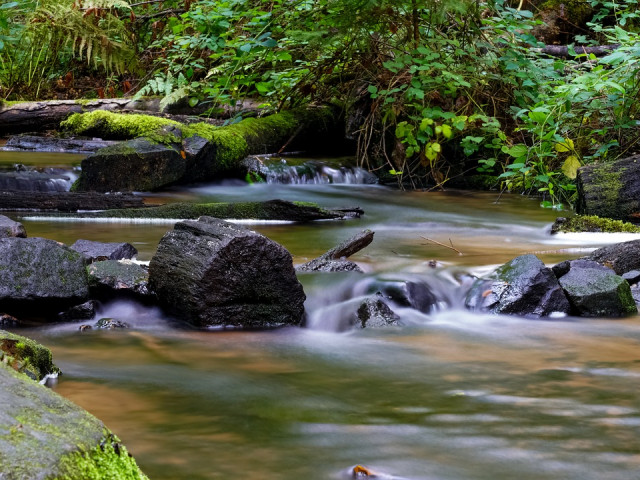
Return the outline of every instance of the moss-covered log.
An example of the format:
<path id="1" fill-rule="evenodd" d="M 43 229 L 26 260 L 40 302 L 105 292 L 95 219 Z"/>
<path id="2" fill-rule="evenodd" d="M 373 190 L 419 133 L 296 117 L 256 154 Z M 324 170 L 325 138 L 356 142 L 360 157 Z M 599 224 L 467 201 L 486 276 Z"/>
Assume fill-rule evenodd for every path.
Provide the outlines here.
<path id="1" fill-rule="evenodd" d="M 292 202 L 280 200 L 272 200 L 263 202 L 209 203 L 204 204 L 184 203 L 175 203 L 152 207 L 128 209 L 118 209 L 78 214 L 78 218 L 109 218 L 132 219 L 196 219 L 202 216 L 208 216 L 222 219 L 249 220 L 274 220 L 300 222 L 306 222 L 319 220 L 357 218 L 364 213 L 359 207 L 339 209 L 326 209 L 312 203 L 302 202 Z"/>
<path id="2" fill-rule="evenodd" d="M 50 129 L 57 129 L 60 123 L 74 113 L 82 113 L 96 111 L 125 112 L 142 112 L 152 114 L 161 114 L 160 98 L 144 98 L 136 100 L 124 98 L 114 98 L 112 99 L 75 100 L 58 100 L 27 102 L 0 102 L 0 131 L 4 134 L 11 133 L 38 132 Z M 245 100 L 237 103 L 236 107 L 224 107 L 218 117 L 227 118 L 241 112 L 254 112 L 258 110 L 256 101 Z M 187 106 L 177 104 L 167 107 L 165 116 L 172 118 L 202 113 L 202 111 Z"/>
<path id="3" fill-rule="evenodd" d="M 282 150 L 299 150 L 326 151 L 328 146 L 341 147 L 342 130 L 338 116 L 331 108 L 311 107 L 258 118 L 249 118 L 232 125 L 217 127 L 204 123 L 185 125 L 175 121 L 142 115 L 125 115 L 101 111 L 73 115 L 61 125 L 71 133 L 114 139 L 131 139 L 119 145 L 102 149 L 82 161 L 82 173 L 74 188 L 78 191 L 156 190 L 172 184 L 211 180 L 226 177 L 243 177 L 249 172 L 244 160 L 248 155 L 278 152 Z M 163 162 L 158 161 L 158 150 L 162 153 Z"/>
<path id="4" fill-rule="evenodd" d="M 609 163 L 589 165 L 582 167 L 578 170 L 577 180 L 578 200 L 576 206 L 576 213 L 586 215 L 595 215 L 603 217 L 628 221 L 638 220 L 640 216 L 640 154 Z"/>

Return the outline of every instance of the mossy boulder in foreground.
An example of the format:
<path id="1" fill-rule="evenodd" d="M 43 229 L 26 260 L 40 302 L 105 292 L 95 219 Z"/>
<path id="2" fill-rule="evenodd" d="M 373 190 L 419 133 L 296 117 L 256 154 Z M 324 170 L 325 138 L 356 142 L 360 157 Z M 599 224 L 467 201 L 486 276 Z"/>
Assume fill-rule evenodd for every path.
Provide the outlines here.
<path id="1" fill-rule="evenodd" d="M 149 285 L 163 307 L 178 318 L 199 327 L 219 327 L 270 328 L 288 325 L 299 325 L 303 320 L 305 295 L 296 277 L 290 253 L 285 248 L 260 234 L 236 225 L 209 217 L 203 217 L 196 221 L 188 221 L 177 223 L 174 228 L 163 237 L 149 267 Z"/>
<path id="2" fill-rule="evenodd" d="M 60 370 L 53 364 L 50 350 L 34 341 L 24 337 L 0 330 L 0 455 L 0 480 L 88 480 L 99 479 L 122 480 L 135 480 L 147 478 L 139 469 L 135 461 L 104 424 L 84 410 L 35 381 Z"/>
<path id="3" fill-rule="evenodd" d="M 0 479 L 5 480 L 79 480 L 102 479 L 125 480 L 147 479 L 134 460 L 113 434 L 107 430 L 103 423 L 79 407 L 22 374 L 0 363 L 0 452 Z"/>

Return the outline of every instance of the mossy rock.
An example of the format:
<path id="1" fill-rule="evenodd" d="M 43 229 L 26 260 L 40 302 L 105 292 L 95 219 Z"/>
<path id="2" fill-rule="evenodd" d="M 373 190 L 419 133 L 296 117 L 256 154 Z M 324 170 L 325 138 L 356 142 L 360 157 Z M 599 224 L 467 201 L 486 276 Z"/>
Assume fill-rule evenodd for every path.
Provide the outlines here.
<path id="1" fill-rule="evenodd" d="M 576 213 L 583 215 L 592 215 L 625 221 L 636 220 L 640 217 L 640 154 L 608 163 L 588 165 L 578 169 L 577 182 L 578 200 L 576 204 Z"/>
<path id="2" fill-rule="evenodd" d="M 640 227 L 631 223 L 618 220 L 613 220 L 608 218 L 604 218 L 593 215 L 578 215 L 569 218 L 563 217 L 558 217 L 551 228 L 551 234 L 562 233 L 601 232 L 604 233 L 640 233 Z"/>
<path id="3" fill-rule="evenodd" d="M 22 480 L 45 479 L 68 480 L 105 479 L 120 480 L 135 480 L 148 478 L 140 471 L 135 461 L 112 433 L 95 417 L 47 388 L 0 363 L 0 406 L 0 478 L 8 480 Z"/>
<path id="4" fill-rule="evenodd" d="M 79 180 L 73 187 L 74 191 L 109 191 L 128 190 L 141 191 L 154 190 L 176 183 L 185 183 L 210 180 L 222 177 L 244 178 L 248 172 L 247 166 L 243 161 L 248 155 L 277 152 L 284 146 L 293 149 L 316 149 L 331 143 L 326 140 L 341 134 L 340 124 L 331 108 L 308 108 L 283 112 L 261 118 L 248 118 L 231 125 L 216 127 L 203 122 L 186 125 L 173 120 L 137 114 L 133 115 L 101 111 L 72 115 L 60 125 L 75 135 L 88 135 L 127 140 L 123 145 L 102 149 L 82 162 L 82 172 Z M 172 175 L 149 182 L 144 182 L 147 176 L 157 177 L 165 172 L 165 165 L 157 166 L 157 156 L 150 145 L 156 145 L 156 149 L 171 157 L 172 164 L 181 165 L 182 171 L 172 168 L 168 169 Z"/>
<path id="5" fill-rule="evenodd" d="M 42 380 L 46 375 L 59 373 L 59 368 L 53 364 L 52 355 L 50 350 L 42 345 L 30 339 L 4 330 L 0 330 L 0 361 L 18 371 L 25 374 L 35 380 Z"/>

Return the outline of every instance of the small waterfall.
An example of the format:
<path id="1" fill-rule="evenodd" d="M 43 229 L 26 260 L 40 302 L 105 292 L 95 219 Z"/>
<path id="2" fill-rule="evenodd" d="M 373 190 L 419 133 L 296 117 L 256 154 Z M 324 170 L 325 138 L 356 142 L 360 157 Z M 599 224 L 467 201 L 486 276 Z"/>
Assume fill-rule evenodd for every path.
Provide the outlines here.
<path id="1" fill-rule="evenodd" d="M 333 167 L 319 161 L 310 161 L 300 164 L 291 164 L 284 159 L 275 159 L 261 167 L 261 172 L 266 178 L 266 182 L 270 184 L 373 184 L 377 183 L 377 178 L 368 171 L 358 167 L 339 166 Z"/>
<path id="2" fill-rule="evenodd" d="M 75 173 L 65 170 L 48 168 L 41 171 L 33 170 L 28 170 L 23 167 L 16 171 L 4 172 L 0 172 L 0 190 L 7 191 L 26 191 L 49 192 L 64 192 L 69 191 L 71 186 L 77 177 Z"/>
<path id="3" fill-rule="evenodd" d="M 344 281 L 309 289 L 305 306 L 307 315 L 306 327 L 315 330 L 340 332 L 352 329 L 356 323 L 355 318 L 358 309 L 367 298 L 380 299 L 390 307 L 393 312 L 399 315 L 401 324 L 420 324 L 430 321 L 429 315 L 435 312 L 452 309 L 459 309 L 463 307 L 466 294 L 470 287 L 472 277 L 464 273 L 444 270 L 422 275 L 395 274 L 391 277 L 365 276 L 349 274 Z"/>

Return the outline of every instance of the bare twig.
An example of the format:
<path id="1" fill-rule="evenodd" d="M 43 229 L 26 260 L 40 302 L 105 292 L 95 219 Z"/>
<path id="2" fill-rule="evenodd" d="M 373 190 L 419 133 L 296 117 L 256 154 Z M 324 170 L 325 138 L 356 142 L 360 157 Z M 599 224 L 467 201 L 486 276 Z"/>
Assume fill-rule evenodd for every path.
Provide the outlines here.
<path id="1" fill-rule="evenodd" d="M 453 245 L 450 246 L 439 242 L 424 236 L 420 235 L 420 237 L 426 240 L 436 244 L 454 251 L 459 255 L 463 255 L 463 253 L 455 248 Z M 451 244 L 452 243 L 450 238 L 449 240 Z"/>

